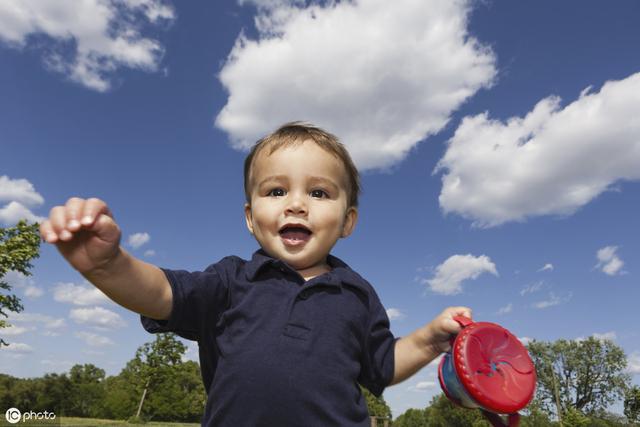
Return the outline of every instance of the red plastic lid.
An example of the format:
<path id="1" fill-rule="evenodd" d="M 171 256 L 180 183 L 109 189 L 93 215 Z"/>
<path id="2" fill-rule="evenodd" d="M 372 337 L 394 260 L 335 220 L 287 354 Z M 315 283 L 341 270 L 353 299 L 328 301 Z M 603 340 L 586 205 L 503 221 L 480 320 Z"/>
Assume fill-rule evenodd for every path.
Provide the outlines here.
<path id="1" fill-rule="evenodd" d="M 486 322 L 470 323 L 457 335 L 452 350 L 454 368 L 459 379 L 467 392 L 477 403 L 488 411 L 505 414 L 514 413 L 523 408 L 530 402 L 535 391 L 536 375 L 534 366 L 526 349 L 518 339 L 508 331 L 497 324 Z"/>

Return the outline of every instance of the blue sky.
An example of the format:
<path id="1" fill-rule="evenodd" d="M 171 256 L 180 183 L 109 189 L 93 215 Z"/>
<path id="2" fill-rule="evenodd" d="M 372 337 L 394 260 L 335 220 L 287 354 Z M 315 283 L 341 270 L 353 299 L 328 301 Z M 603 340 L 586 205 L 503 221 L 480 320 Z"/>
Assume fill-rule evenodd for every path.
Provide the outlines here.
<path id="1" fill-rule="evenodd" d="M 153 0 L 67 1 L 15 1 L 0 3 L 0 224 L 10 226 L 23 216 L 35 221 L 72 196 L 103 198 L 109 204 L 123 231 L 123 245 L 134 255 L 163 267 L 199 270 L 231 253 L 248 259 L 257 246 L 245 228 L 243 216 L 242 163 L 249 144 L 288 120 L 309 120 L 337 134 L 350 149 L 364 177 L 359 222 L 354 235 L 338 243 L 333 251 L 374 284 L 390 315 L 393 332 L 400 337 L 426 323 L 448 305 L 472 306 L 476 320 L 500 323 L 523 340 L 579 339 L 592 335 L 612 339 L 625 350 L 634 383 L 640 384 L 640 334 L 637 327 L 640 209 L 640 35 L 638 2 L 552 1 L 523 2 L 402 0 L 319 3 L 278 0 L 175 2 Z M 0 372 L 23 377 L 66 371 L 75 363 L 92 363 L 116 375 L 140 345 L 154 338 L 143 331 L 137 316 L 109 302 L 71 269 L 51 246 L 45 245 L 29 279 L 12 273 L 8 277 L 26 308 L 1 335 L 13 344 L 0 352 Z M 410 407 L 423 407 L 439 390 L 433 365 L 384 393 L 395 417 Z M 186 357 L 198 358 L 192 345 Z"/>

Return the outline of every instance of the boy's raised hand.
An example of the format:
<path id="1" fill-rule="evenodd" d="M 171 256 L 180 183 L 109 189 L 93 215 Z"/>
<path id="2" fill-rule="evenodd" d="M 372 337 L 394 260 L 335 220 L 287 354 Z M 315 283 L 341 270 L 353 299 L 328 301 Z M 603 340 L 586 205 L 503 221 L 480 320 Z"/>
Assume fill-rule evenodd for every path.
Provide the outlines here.
<path id="1" fill-rule="evenodd" d="M 118 255 L 121 232 L 105 202 L 96 198 L 84 199 L 73 197 L 68 200 L 64 206 L 56 206 L 51 209 L 49 218 L 40 224 L 40 232 L 44 241 L 55 245 L 66 260 L 77 270 L 83 274 L 106 266 Z"/>
<path id="2" fill-rule="evenodd" d="M 460 332 L 462 328 L 458 322 L 453 319 L 456 316 L 463 316 L 472 319 L 471 309 L 467 307 L 449 307 L 443 311 L 426 326 L 430 331 L 428 332 L 430 344 L 435 351 L 439 353 L 448 351 L 451 348 L 450 341 L 453 336 Z"/>

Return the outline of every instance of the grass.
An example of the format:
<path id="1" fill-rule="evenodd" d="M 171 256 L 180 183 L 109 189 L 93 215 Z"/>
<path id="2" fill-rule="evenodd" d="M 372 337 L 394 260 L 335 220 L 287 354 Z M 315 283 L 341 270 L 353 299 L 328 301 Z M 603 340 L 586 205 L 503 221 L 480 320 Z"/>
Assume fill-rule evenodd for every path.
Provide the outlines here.
<path id="1" fill-rule="evenodd" d="M 150 427 L 199 427 L 200 423 L 182 423 L 160 422 L 153 422 L 153 421 L 143 424 L 130 424 L 125 421 L 121 420 L 94 419 L 90 418 L 64 417 L 60 417 L 60 425 L 66 427 L 117 427 L 124 426 L 129 427 L 133 426 Z"/>

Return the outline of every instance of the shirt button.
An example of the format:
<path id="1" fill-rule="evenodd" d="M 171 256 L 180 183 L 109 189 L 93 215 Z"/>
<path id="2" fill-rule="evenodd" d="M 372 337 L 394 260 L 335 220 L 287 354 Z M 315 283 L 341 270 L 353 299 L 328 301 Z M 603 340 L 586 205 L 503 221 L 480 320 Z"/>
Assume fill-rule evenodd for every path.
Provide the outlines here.
<path id="1" fill-rule="evenodd" d="M 300 298 L 298 299 L 304 300 L 308 299 L 308 298 L 310 295 L 310 291 L 305 291 L 307 290 L 300 292 L 298 297 Z"/>

